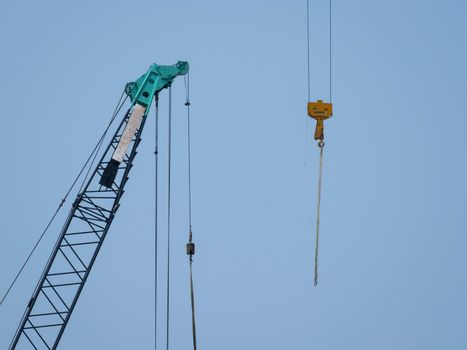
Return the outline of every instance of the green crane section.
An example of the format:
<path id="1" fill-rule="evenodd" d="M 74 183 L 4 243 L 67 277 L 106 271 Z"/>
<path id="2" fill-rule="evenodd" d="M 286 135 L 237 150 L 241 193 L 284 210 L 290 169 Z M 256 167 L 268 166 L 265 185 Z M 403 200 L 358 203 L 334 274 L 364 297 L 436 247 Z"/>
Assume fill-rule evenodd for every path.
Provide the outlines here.
<path id="1" fill-rule="evenodd" d="M 136 81 L 131 83 L 128 83 L 125 90 L 133 103 L 136 103 L 149 109 L 154 95 L 163 89 L 168 87 L 176 76 L 180 75 L 184 75 L 188 73 L 189 67 L 188 62 L 179 61 L 179 62 L 171 66 L 164 66 L 155 64 L 151 65 L 150 69 Z"/>
<path id="2" fill-rule="evenodd" d="M 121 163 L 127 152 L 129 145 L 134 137 L 137 129 L 147 114 L 151 105 L 154 96 L 158 94 L 163 89 L 169 87 L 176 76 L 187 74 L 189 67 L 188 62 L 179 62 L 171 66 L 164 66 L 153 64 L 147 72 L 134 82 L 127 84 L 125 90 L 132 102 L 132 110 L 130 114 L 129 120 L 115 151 L 100 180 L 100 184 L 108 188 L 112 186 Z"/>

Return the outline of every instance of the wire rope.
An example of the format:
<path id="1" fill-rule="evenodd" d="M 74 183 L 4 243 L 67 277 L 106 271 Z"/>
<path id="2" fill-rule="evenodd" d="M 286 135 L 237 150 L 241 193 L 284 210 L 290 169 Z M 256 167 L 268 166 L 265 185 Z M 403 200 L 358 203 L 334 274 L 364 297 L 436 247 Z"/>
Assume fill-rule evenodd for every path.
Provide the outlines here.
<path id="1" fill-rule="evenodd" d="M 197 348 L 196 326 L 195 311 L 195 306 L 194 287 L 192 267 L 193 261 L 194 249 L 192 229 L 192 199 L 191 166 L 191 135 L 190 112 L 190 108 L 191 104 L 190 99 L 190 85 L 189 72 L 185 78 L 185 82 L 186 100 L 185 105 L 187 109 L 187 144 L 188 166 L 188 205 L 189 227 L 189 235 L 188 240 L 189 242 L 187 252 L 189 256 L 190 289 L 190 293 L 192 326 L 193 348 L 196 350 Z"/>
<path id="2" fill-rule="evenodd" d="M 191 133 L 190 112 L 190 108 L 191 104 L 190 99 L 190 83 L 189 72 L 185 78 L 186 100 L 185 105 L 187 108 L 187 143 L 188 165 L 188 194 L 189 216 L 189 223 L 190 233 L 192 228 L 192 197 L 191 174 Z"/>
<path id="3" fill-rule="evenodd" d="M 318 280 L 318 269 L 319 247 L 320 225 L 320 215 L 321 195 L 322 183 L 323 161 L 324 156 L 323 152 L 325 143 L 324 142 L 324 135 L 322 138 L 318 140 L 318 146 L 320 150 L 318 183 L 317 198 L 316 225 L 315 250 L 314 253 L 314 286 L 317 286 Z M 332 104 L 332 0 L 329 0 L 329 100 Z M 307 41 L 308 75 L 308 100 L 310 100 L 310 37 L 309 14 L 309 0 L 307 0 Z"/>
<path id="4" fill-rule="evenodd" d="M 331 104 L 332 102 L 332 0 L 329 0 L 329 97 Z"/>
<path id="5" fill-rule="evenodd" d="M 121 101 L 124 91 L 117 104 L 113 114 L 103 134 L 80 170 L 78 174 L 67 191 L 54 213 L 39 237 L 22 265 L 0 301 L 1 306 L 7 297 L 19 278 L 30 259 L 45 235 L 66 201 L 69 195 L 75 186 L 84 171 L 92 158 L 95 159 L 95 155 L 97 155 L 98 151 L 107 132 L 111 126 L 116 116 L 117 115 L 126 99 L 122 103 Z"/>
<path id="6" fill-rule="evenodd" d="M 307 34 L 306 38 L 307 42 L 307 86 L 308 92 L 307 97 L 309 102 L 311 98 L 311 79 L 310 74 L 311 76 L 310 69 L 310 41 L 309 8 L 309 0 L 307 0 L 306 5 L 306 28 Z M 309 123 L 308 118 L 305 118 L 305 153 L 304 166 L 307 167 L 308 154 L 309 132 L 309 126 L 308 128 Z"/>
<path id="7" fill-rule="evenodd" d="M 159 143 L 158 136 L 159 132 L 158 128 L 159 118 L 159 114 L 158 97 L 156 94 L 155 99 L 155 149 L 154 153 L 155 157 L 155 187 L 154 202 L 155 207 L 154 236 L 155 241 L 154 246 L 155 255 L 154 260 L 154 285 L 155 295 L 154 316 L 155 320 L 154 333 L 154 337 L 155 349 L 157 349 L 157 309 L 158 295 L 157 291 L 158 279 L 158 157 L 158 141 Z"/>
<path id="8" fill-rule="evenodd" d="M 308 97 L 308 101 L 310 101 L 311 96 L 311 92 L 310 85 L 311 87 L 310 78 L 310 34 L 309 15 L 309 0 L 307 0 L 307 14 L 306 18 L 307 32 L 307 77 Z"/>
<path id="9" fill-rule="evenodd" d="M 79 193 L 81 192 L 84 186 L 95 161 L 102 145 L 105 137 L 113 122 L 123 106 L 126 101 L 128 97 L 128 95 L 126 95 L 122 102 L 122 99 L 125 93 L 125 89 L 121 95 L 118 102 L 111 119 L 108 125 L 100 139 L 95 147 L 94 154 L 92 161 L 89 166 L 86 174 L 81 184 L 80 188 L 78 192 Z"/>
<path id="10" fill-rule="evenodd" d="M 170 330 L 170 242 L 171 220 L 171 158 L 172 118 L 172 89 L 170 85 L 169 90 L 168 125 L 168 194 L 167 198 L 168 202 L 167 219 L 167 269 L 166 292 L 166 350 L 169 350 Z"/>
<path id="11" fill-rule="evenodd" d="M 197 350 L 197 341 L 196 332 L 195 311 L 195 307 L 194 286 L 193 282 L 192 265 L 193 261 L 190 256 L 190 261 L 189 265 L 190 271 L 190 296 L 192 311 L 192 328 L 193 342 L 193 346 L 194 350 Z"/>

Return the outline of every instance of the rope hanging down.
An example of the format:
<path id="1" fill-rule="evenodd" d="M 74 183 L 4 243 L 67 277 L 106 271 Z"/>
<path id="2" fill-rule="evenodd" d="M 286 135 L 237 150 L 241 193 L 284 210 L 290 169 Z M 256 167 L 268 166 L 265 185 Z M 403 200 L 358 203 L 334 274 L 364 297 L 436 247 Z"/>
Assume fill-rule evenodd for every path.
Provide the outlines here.
<path id="1" fill-rule="evenodd" d="M 332 116 L 332 51 L 332 21 L 332 0 L 329 0 L 329 98 L 331 103 L 326 103 L 321 100 L 317 100 L 316 102 L 308 102 L 307 109 L 310 117 L 316 120 L 316 126 L 314 135 L 314 139 L 318 141 L 318 146 L 320 150 L 319 171 L 318 183 L 317 200 L 316 237 L 315 242 L 314 275 L 314 286 L 317 286 L 318 280 L 318 259 L 319 245 L 320 223 L 320 209 L 321 195 L 322 179 L 323 163 L 324 135 L 324 121 Z M 310 39 L 309 16 L 309 0 L 307 0 L 307 42 L 308 76 L 308 101 L 310 101 Z"/>
<path id="2" fill-rule="evenodd" d="M 186 100 L 185 105 L 187 109 L 187 143 L 188 165 L 188 201 L 189 231 L 188 242 L 186 248 L 187 255 L 189 255 L 189 263 L 190 285 L 191 314 L 192 318 L 192 326 L 193 346 L 194 350 L 198 349 L 197 348 L 196 328 L 195 315 L 195 305 L 194 288 L 192 268 L 193 258 L 194 253 L 195 255 L 195 244 L 193 243 L 192 224 L 192 206 L 191 183 L 191 139 L 190 116 L 190 96 L 189 98 L 190 89 L 189 72 L 185 77 L 185 82 Z"/>
<path id="3" fill-rule="evenodd" d="M 314 270 L 314 286 L 317 286 L 318 280 L 318 257 L 319 243 L 320 213 L 321 191 L 322 174 L 323 164 L 323 156 L 324 142 L 325 141 L 321 140 L 317 143 L 320 150 L 319 173 L 318 182 L 317 207 L 316 231 L 315 250 L 315 257 L 314 261 L 315 265 Z"/>

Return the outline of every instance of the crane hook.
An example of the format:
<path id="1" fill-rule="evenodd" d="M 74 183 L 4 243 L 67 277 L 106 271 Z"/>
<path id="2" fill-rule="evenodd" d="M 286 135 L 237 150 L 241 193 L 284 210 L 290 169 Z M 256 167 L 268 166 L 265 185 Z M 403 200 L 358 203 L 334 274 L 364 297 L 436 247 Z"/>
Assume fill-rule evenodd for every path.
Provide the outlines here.
<path id="1" fill-rule="evenodd" d="M 321 100 L 317 100 L 316 102 L 308 102 L 307 110 L 309 116 L 317 121 L 314 136 L 314 140 L 320 140 L 317 145 L 320 147 L 324 146 L 324 121 L 332 116 L 332 103 L 326 103 Z"/>

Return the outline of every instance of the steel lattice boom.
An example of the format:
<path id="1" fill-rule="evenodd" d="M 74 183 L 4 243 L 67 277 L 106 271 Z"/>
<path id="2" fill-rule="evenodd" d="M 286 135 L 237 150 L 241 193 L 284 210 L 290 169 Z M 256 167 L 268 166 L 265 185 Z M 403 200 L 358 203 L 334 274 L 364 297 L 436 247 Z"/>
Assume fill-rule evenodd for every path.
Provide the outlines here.
<path id="1" fill-rule="evenodd" d="M 129 119 L 129 113 L 127 113 L 85 189 L 78 196 L 72 207 L 46 268 L 30 301 L 20 327 L 11 348 L 13 349 L 18 345 L 24 346 L 21 342 L 30 343 L 34 349 L 55 349 L 65 328 L 86 280 L 111 224 L 120 202 L 132 163 L 137 153 L 136 151 L 144 124 L 144 120 L 132 142 L 130 154 L 125 156 L 120 166 L 120 178 L 115 180 L 110 188 L 101 186 L 99 182 L 110 157 L 120 141 L 124 129 Z"/>
<path id="2" fill-rule="evenodd" d="M 164 66 L 152 65 L 148 72 L 130 86 L 131 106 L 118 127 L 95 169 L 84 188 L 78 195 L 72 207 L 49 259 L 25 312 L 9 349 L 56 349 L 89 274 L 118 209 L 137 151 L 143 129 L 153 96 L 158 94 L 160 90 L 170 85 L 175 76 L 188 72 L 188 63 L 180 62 L 172 66 Z"/>

